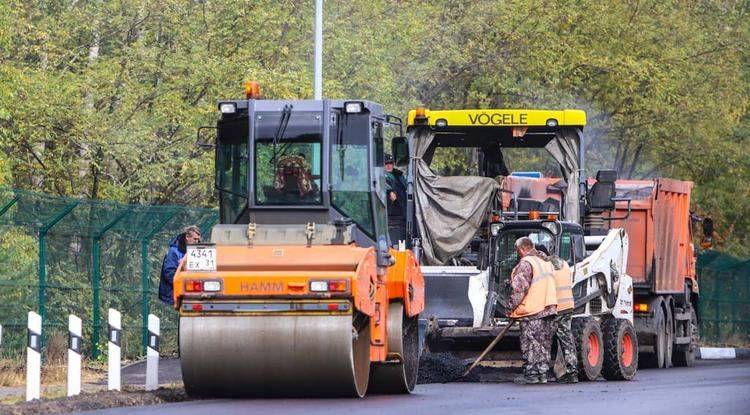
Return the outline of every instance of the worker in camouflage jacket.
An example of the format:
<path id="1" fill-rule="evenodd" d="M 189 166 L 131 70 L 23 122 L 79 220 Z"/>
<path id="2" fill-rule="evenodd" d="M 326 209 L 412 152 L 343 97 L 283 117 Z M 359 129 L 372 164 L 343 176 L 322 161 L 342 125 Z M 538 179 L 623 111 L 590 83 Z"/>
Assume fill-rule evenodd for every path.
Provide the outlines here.
<path id="1" fill-rule="evenodd" d="M 515 382 L 521 384 L 535 384 L 547 382 L 547 372 L 550 367 L 550 352 L 553 333 L 553 328 L 552 324 L 556 314 L 556 305 L 557 301 L 553 267 L 546 255 L 536 250 L 530 238 L 522 237 L 517 240 L 515 244 L 516 250 L 520 259 L 518 265 L 513 269 L 510 280 L 511 290 L 509 304 L 512 311 L 509 316 L 520 321 L 520 336 L 521 350 L 524 363 L 522 376 L 515 378 Z"/>
<path id="2" fill-rule="evenodd" d="M 553 332 L 558 341 L 558 353 L 562 353 L 565 373 L 557 378 L 557 383 L 578 383 L 578 378 L 577 367 L 578 363 L 576 346 L 571 328 L 571 321 L 574 308 L 574 301 L 572 289 L 572 273 L 568 263 L 557 256 L 550 256 L 549 259 L 555 270 L 555 275 L 557 299 L 557 313 L 552 324 Z"/>

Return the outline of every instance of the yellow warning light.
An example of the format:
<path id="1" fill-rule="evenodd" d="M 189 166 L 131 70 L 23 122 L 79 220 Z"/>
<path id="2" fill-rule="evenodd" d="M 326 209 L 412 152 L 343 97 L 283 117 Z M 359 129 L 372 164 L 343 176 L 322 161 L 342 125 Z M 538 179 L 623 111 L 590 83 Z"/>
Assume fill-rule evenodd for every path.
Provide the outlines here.
<path id="1" fill-rule="evenodd" d="M 420 106 L 415 109 L 415 114 L 414 119 L 416 123 L 423 123 L 427 121 L 426 111 L 425 107 Z"/>
<path id="2" fill-rule="evenodd" d="M 245 91 L 246 99 L 260 99 L 260 87 L 258 82 L 253 81 L 249 81 L 244 83 L 244 87 Z"/>

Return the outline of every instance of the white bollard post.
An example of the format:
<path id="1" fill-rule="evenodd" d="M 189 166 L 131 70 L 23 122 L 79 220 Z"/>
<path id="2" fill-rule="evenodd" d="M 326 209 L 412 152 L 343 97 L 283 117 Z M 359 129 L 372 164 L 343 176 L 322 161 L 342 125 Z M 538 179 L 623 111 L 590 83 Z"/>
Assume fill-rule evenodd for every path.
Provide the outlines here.
<path id="1" fill-rule="evenodd" d="M 34 312 L 28 312 L 27 356 L 26 394 L 26 401 L 29 401 L 40 398 L 40 392 L 41 346 L 41 340 L 42 325 L 41 316 Z"/>
<path id="2" fill-rule="evenodd" d="M 2 325 L 0 325 L 0 346 L 2 346 Z"/>
<path id="3" fill-rule="evenodd" d="M 79 395 L 81 391 L 81 358 L 82 336 L 82 323 L 81 319 L 73 315 L 69 315 L 69 337 L 68 360 L 67 383 L 67 396 L 72 396 Z"/>
<path id="4" fill-rule="evenodd" d="M 148 314 L 148 328 L 149 334 L 148 338 L 147 353 L 146 383 L 145 388 L 148 391 L 157 389 L 159 385 L 158 378 L 159 356 L 160 330 L 160 319 L 156 316 L 152 314 Z"/>
<path id="5" fill-rule="evenodd" d="M 109 334 L 108 339 L 108 390 L 121 390 L 121 338 L 122 334 L 121 317 L 121 312 L 110 308 L 108 311 Z"/>

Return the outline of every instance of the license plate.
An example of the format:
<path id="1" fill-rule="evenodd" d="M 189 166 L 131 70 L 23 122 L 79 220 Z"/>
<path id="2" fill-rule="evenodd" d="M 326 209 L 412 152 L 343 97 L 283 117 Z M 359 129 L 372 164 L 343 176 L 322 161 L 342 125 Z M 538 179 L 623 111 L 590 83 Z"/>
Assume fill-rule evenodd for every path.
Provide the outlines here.
<path id="1" fill-rule="evenodd" d="M 209 272 L 216 271 L 216 248 L 212 245 L 188 245 L 186 256 L 186 269 L 189 271 L 200 271 Z"/>

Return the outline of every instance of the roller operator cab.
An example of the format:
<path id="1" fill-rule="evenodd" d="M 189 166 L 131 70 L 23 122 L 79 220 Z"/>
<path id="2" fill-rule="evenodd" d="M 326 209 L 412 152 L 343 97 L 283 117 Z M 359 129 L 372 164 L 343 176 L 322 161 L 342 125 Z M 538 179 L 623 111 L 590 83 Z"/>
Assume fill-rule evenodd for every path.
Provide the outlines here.
<path id="1" fill-rule="evenodd" d="M 175 303 L 180 313 L 179 339 L 185 388 L 190 395 L 269 396 L 363 396 L 368 390 L 392 393 L 411 392 L 416 382 L 418 355 L 417 317 L 424 305 L 424 284 L 415 256 L 410 250 L 395 251 L 388 242 L 384 173 L 384 134 L 392 126 L 380 105 L 369 101 L 319 100 L 280 101 L 249 98 L 245 100 L 220 101 L 215 148 L 216 177 L 221 221 L 212 231 L 210 244 L 190 246 L 174 280 Z"/>

